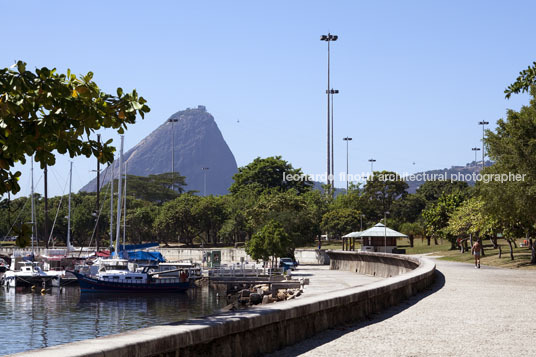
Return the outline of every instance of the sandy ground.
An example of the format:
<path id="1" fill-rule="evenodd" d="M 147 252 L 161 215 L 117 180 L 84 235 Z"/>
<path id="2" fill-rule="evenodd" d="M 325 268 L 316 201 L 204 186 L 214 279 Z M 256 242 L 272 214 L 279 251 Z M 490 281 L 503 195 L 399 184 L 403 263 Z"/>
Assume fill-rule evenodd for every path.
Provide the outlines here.
<path id="1" fill-rule="evenodd" d="M 353 325 L 325 331 L 307 340 L 274 353 L 272 356 L 462 356 L 536 356 L 536 309 L 532 306 L 536 297 L 536 272 L 484 267 L 476 269 L 470 264 L 449 262 L 434 260 L 437 265 L 437 276 L 433 288 L 414 297 L 399 305 L 374 316 L 370 320 Z"/>

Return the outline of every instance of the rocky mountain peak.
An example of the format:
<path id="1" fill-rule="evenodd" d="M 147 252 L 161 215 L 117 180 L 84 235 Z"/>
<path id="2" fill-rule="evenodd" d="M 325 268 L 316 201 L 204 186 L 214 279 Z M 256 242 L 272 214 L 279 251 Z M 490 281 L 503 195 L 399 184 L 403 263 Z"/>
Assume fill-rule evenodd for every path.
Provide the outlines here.
<path id="1" fill-rule="evenodd" d="M 186 177 L 187 190 L 195 190 L 203 194 L 204 190 L 204 180 L 206 174 L 206 194 L 225 195 L 232 182 L 232 177 L 237 171 L 237 166 L 234 156 L 225 141 L 212 115 L 208 113 L 205 106 L 200 105 L 196 108 L 189 108 L 177 112 L 172 115 L 150 134 L 124 154 L 128 174 L 143 176 L 167 172 L 171 172 L 172 145 L 174 141 L 174 167 L 175 171 Z M 96 191 L 96 178 L 81 189 L 81 191 Z M 101 186 L 109 181 L 110 176 L 108 167 L 101 175 Z M 114 177 L 117 177 L 119 170 L 117 162 L 113 166 Z"/>

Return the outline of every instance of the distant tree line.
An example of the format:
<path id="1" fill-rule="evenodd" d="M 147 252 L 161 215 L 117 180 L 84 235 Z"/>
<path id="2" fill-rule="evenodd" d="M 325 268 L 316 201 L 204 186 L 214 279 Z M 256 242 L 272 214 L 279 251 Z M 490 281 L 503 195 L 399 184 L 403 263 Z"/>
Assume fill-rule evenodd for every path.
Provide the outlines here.
<path id="1" fill-rule="evenodd" d="M 126 202 L 126 237 L 129 243 L 156 241 L 163 244 L 180 243 L 187 245 L 244 245 L 252 258 L 267 260 L 286 255 L 292 255 L 296 247 L 313 244 L 323 233 L 333 238 L 339 238 L 346 233 L 367 228 L 387 217 L 389 226 L 408 234 L 411 246 L 416 236 L 428 241 L 442 239 L 449 241 L 452 249 L 465 249 L 472 240 L 489 240 L 496 248 L 499 236 L 509 244 L 511 260 L 516 238 L 525 238 L 532 253 L 531 264 L 536 263 L 536 63 L 521 74 L 505 91 L 507 99 L 514 93 L 528 92 L 531 96 L 530 102 L 518 111 L 509 110 L 505 119 L 498 120 L 496 131 L 486 131 L 485 146 L 493 164 L 482 171 L 482 175 L 498 175 L 523 174 L 523 180 L 481 181 L 471 188 L 465 182 L 427 181 L 411 194 L 407 192 L 408 185 L 391 171 L 376 172 L 364 183 L 351 185 L 347 192 L 332 198 L 330 187 L 324 186 L 322 191 L 313 189 L 312 182 L 306 180 L 286 181 L 282 173 L 304 177 L 302 171 L 280 157 L 258 158 L 238 171 L 227 195 L 203 197 L 186 190 L 185 177 L 168 173 L 146 177 L 128 175 Z M 55 157 L 44 154 L 55 149 L 77 155 L 97 156 L 102 162 L 109 162 L 113 148 L 93 142 L 85 143 L 78 140 L 84 131 L 90 132 L 101 126 L 117 128 L 120 133 L 126 125 L 134 122 L 136 114 L 142 115 L 149 110 L 135 92 L 125 96 L 120 88 L 117 97 L 102 94 L 91 80 L 91 74 L 79 79 L 70 75 L 59 77 L 45 68 L 30 74 L 19 61 L 17 71 L 0 70 L 0 85 L 15 99 L 29 93 L 33 95 L 27 108 L 18 100 L 8 101 L 5 95 L 0 96 L 0 137 L 4 150 L 0 156 L 1 192 L 18 192 L 17 179 L 20 173 L 10 171 L 15 162 L 24 162 L 24 154 L 36 154 L 36 159 L 42 163 L 52 164 Z M 109 185 L 102 188 L 101 206 L 96 208 L 96 193 L 72 194 L 71 235 L 74 244 L 82 246 L 93 245 L 98 236 L 103 247 L 111 242 L 109 229 L 110 205 Z M 14 200 L 4 199 L 0 202 L 0 232 L 4 237 L 15 233 L 21 237 L 17 242 L 20 247 L 28 244 L 28 224 L 31 216 L 29 198 L 23 197 Z M 102 101 L 112 101 L 117 104 L 105 114 L 89 117 L 87 126 L 74 127 L 68 138 L 39 129 L 43 121 L 72 121 L 73 113 L 79 114 L 81 108 L 92 112 L 94 105 L 108 108 Z M 51 236 L 53 242 L 64 244 L 67 236 L 67 196 L 59 196 L 49 199 L 51 225 L 55 219 L 54 231 Z M 35 194 L 39 243 L 51 243 L 44 233 L 44 203 L 41 195 Z M 24 117 L 33 117 L 34 126 L 21 128 L 15 137 L 12 129 Z M 17 144 L 38 134 L 42 136 L 39 147 L 21 147 Z M 29 79 L 30 87 L 21 90 L 10 88 L 11 83 L 22 83 L 23 77 Z M 43 96 L 42 81 L 51 80 L 50 95 Z M 40 118 L 35 112 L 43 106 L 50 115 Z M 63 95 L 58 103 L 48 101 L 54 94 Z M 60 112 L 65 103 L 70 111 Z"/>

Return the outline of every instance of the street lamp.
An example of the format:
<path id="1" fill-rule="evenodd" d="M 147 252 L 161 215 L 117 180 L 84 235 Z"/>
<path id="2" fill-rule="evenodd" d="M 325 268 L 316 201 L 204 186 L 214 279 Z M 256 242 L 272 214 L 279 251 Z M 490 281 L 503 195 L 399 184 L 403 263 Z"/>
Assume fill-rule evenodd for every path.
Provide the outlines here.
<path id="1" fill-rule="evenodd" d="M 482 169 L 484 169 L 485 161 L 485 150 L 484 143 L 485 129 L 485 125 L 487 125 L 490 123 L 486 121 L 481 121 L 480 120 L 479 125 L 482 125 L 483 129 L 482 142 Z"/>
<path id="2" fill-rule="evenodd" d="M 339 93 L 339 90 L 331 89 L 327 91 L 331 98 L 331 139 L 330 137 L 331 143 L 331 174 L 334 176 L 335 175 L 334 166 L 334 114 L 334 100 L 333 95 Z M 334 178 L 333 176 L 332 178 L 332 188 L 334 185 Z"/>
<path id="3" fill-rule="evenodd" d="M 171 184 L 172 190 L 174 190 L 174 146 L 175 148 L 174 141 L 174 123 L 179 121 L 177 120 L 179 119 L 171 118 L 167 120 L 169 121 L 167 122 L 171 122 L 172 130 L 171 129 L 172 142 L 172 146 L 171 150 L 172 152 L 172 156 L 171 165 L 172 169 Z"/>
<path id="4" fill-rule="evenodd" d="M 389 211 L 385 211 L 384 214 L 384 253 L 387 253 L 386 246 L 386 233 L 387 223 L 386 218 L 389 213 Z"/>
<path id="5" fill-rule="evenodd" d="M 349 162 L 348 145 L 350 140 L 351 142 L 352 138 L 348 137 L 346 137 L 342 139 L 345 141 L 346 141 L 347 150 L 347 154 L 346 177 L 347 189 L 347 193 L 348 195 L 349 183 L 348 185 L 349 177 Z"/>
<path id="6" fill-rule="evenodd" d="M 371 164 L 371 174 L 373 174 L 373 163 L 377 161 L 376 160 L 372 158 L 368 160 Z"/>
<path id="7" fill-rule="evenodd" d="M 327 95 L 327 184 L 331 183 L 330 176 L 331 172 L 330 157 L 331 157 L 330 152 L 330 119 L 330 86 L 330 42 L 338 40 L 338 36 L 329 33 L 326 35 L 322 35 L 320 39 L 322 41 L 326 41 L 328 45 L 327 50 L 328 57 L 327 68 L 327 91 L 326 89 Z"/>
<path id="8" fill-rule="evenodd" d="M 203 170 L 204 178 L 204 196 L 206 196 L 206 173 L 208 169 L 209 171 L 209 167 L 203 167 L 202 170 Z"/>
<path id="9" fill-rule="evenodd" d="M 477 147 L 473 147 L 472 150 L 473 151 L 475 152 L 475 166 L 477 163 L 477 151 L 480 151 L 481 149 Z"/>

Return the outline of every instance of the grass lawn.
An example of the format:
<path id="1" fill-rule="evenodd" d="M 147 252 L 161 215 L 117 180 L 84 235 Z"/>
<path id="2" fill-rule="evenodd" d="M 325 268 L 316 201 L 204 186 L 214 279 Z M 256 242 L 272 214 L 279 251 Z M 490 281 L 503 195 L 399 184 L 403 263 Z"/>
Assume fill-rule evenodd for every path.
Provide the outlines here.
<path id="1" fill-rule="evenodd" d="M 522 247 L 514 248 L 514 260 L 510 259 L 509 247 L 505 240 L 498 239 L 498 243 L 501 247 L 502 251 L 502 257 L 498 258 L 499 250 L 491 247 L 489 240 L 484 242 L 485 246 L 485 256 L 481 256 L 481 265 L 485 265 L 497 267 L 517 269 L 532 269 L 536 270 L 536 265 L 530 265 L 531 252 L 528 248 Z M 434 245 L 433 238 L 429 247 L 425 239 L 423 243 L 420 239 L 415 239 L 414 244 L 414 248 L 409 248 L 409 241 L 406 239 L 400 239 L 397 246 L 406 250 L 406 254 L 428 254 L 441 256 L 441 260 L 470 263 L 474 263 L 474 258 L 470 252 L 462 253 L 458 250 L 450 250 L 450 242 L 443 240 L 443 244 Z"/>

